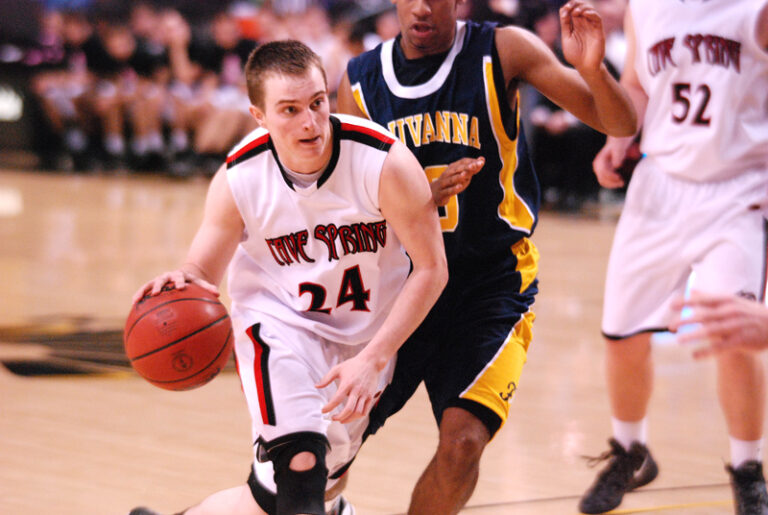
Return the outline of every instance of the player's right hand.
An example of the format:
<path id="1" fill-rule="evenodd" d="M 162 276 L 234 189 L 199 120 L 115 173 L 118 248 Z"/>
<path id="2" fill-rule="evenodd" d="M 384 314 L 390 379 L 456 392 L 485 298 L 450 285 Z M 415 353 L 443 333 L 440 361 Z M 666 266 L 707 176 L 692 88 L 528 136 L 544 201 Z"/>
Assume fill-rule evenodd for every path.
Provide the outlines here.
<path id="1" fill-rule="evenodd" d="M 625 182 L 621 175 L 615 171 L 623 164 L 628 149 L 634 138 L 630 137 L 622 138 L 608 137 L 605 146 L 598 153 L 593 161 L 593 169 L 599 183 L 602 187 L 609 188 L 619 188 L 624 186 Z"/>
<path id="2" fill-rule="evenodd" d="M 202 278 L 180 269 L 161 274 L 146 283 L 135 292 L 131 301 L 135 303 L 147 295 L 158 295 L 168 283 L 177 289 L 184 289 L 187 283 L 195 283 L 209 291 L 216 296 L 220 295 L 218 288 L 214 285 Z"/>
<path id="3" fill-rule="evenodd" d="M 430 184 L 434 201 L 439 206 L 445 206 L 452 196 L 459 194 L 468 187 L 473 176 L 481 170 L 485 163 L 485 158 L 481 157 L 475 158 L 470 158 L 466 157 L 458 160 L 448 165 L 441 175 Z"/>

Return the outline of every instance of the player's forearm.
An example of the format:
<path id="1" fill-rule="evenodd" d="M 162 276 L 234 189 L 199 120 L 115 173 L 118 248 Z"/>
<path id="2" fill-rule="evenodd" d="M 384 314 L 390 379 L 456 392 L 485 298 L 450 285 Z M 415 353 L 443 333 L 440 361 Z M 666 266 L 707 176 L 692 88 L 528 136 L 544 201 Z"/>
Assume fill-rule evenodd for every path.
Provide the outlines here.
<path id="1" fill-rule="evenodd" d="M 374 337 L 362 353 L 375 362 L 377 369 L 381 370 L 424 319 L 440 295 L 447 282 L 448 276 L 447 268 L 443 262 L 429 267 L 414 267 L 385 321 Z"/>
<path id="2" fill-rule="evenodd" d="M 600 125 L 600 131 L 612 136 L 631 136 L 637 132 L 638 122 L 637 114 L 632 100 L 628 94 L 610 74 L 603 64 L 599 70 L 591 73 L 580 73 L 589 88 L 593 98 L 595 114 Z"/>

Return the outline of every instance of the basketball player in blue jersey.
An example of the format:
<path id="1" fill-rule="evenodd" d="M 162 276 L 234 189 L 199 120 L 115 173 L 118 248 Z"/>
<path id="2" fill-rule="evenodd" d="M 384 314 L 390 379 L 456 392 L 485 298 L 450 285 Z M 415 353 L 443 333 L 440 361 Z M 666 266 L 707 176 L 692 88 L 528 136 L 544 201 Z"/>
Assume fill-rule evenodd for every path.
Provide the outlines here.
<path id="1" fill-rule="evenodd" d="M 583 513 L 602 513 L 618 506 L 627 492 L 652 481 L 659 471 L 646 441 L 648 412 L 653 386 L 652 334 L 675 326 L 677 299 L 689 290 L 719 298 L 736 295 L 755 303 L 765 295 L 768 185 L 768 0 L 630 0 L 625 18 L 626 58 L 620 81 L 632 99 L 642 123 L 641 151 L 644 155 L 633 172 L 612 245 L 606 275 L 601 329 L 606 343 L 606 377 L 612 429 L 606 463 L 579 503 Z M 762 458 L 766 390 L 764 364 L 757 354 L 736 349 L 716 355 L 717 393 L 729 437 L 730 461 L 726 468 L 732 487 L 735 510 L 738 515 L 768 515 L 768 500 Z M 616 172 L 634 138 L 609 138 L 592 163 L 600 184 L 607 188 L 624 186 L 624 179 Z M 731 332 L 725 341 L 755 337 L 740 330 Z M 693 316 L 701 306 L 693 304 Z M 695 336 L 686 332 L 680 340 Z"/>
<path id="2" fill-rule="evenodd" d="M 251 53 L 245 68 L 252 113 L 260 126 L 235 147 L 210 184 L 202 221 L 182 267 L 160 275 L 140 288 L 133 299 L 158 294 L 168 282 L 179 288 L 193 281 L 215 293 L 227 270 L 238 372 L 252 421 L 254 462 L 247 483 L 215 493 L 184 512 L 188 515 L 327 515 L 354 515 L 354 509 L 340 497 L 347 470 L 363 440 L 370 408 L 393 374 L 395 352 L 427 314 L 447 281 L 447 266 L 438 220 L 427 179 L 413 154 L 382 127 L 370 121 L 346 115 L 330 115 L 326 79 L 319 57 L 298 41 L 278 41 L 262 45 Z M 131 515 L 153 513 L 139 507 Z"/>
<path id="3" fill-rule="evenodd" d="M 411 148 L 431 181 L 433 196 L 439 209 L 449 267 L 449 284 L 429 316 L 399 352 L 395 376 L 372 413 L 369 433 L 374 433 L 387 417 L 401 408 L 423 379 L 439 426 L 438 450 L 414 489 L 409 510 L 411 514 L 455 514 L 464 506 L 475 488 L 482 451 L 507 418 L 509 403 L 515 394 L 531 338 L 534 315 L 531 309 L 537 289 L 537 249 L 529 239 L 537 222 L 539 192 L 519 120 L 519 85 L 526 82 L 597 130 L 614 135 L 632 135 L 637 121 L 628 97 L 603 65 L 604 37 L 600 16 L 585 2 L 571 1 L 560 10 L 564 56 L 574 68 L 564 67 L 542 41 L 524 29 L 458 21 L 459 0 L 395 0 L 401 35 L 350 61 L 338 93 L 339 111 L 364 116 L 385 126 Z"/>

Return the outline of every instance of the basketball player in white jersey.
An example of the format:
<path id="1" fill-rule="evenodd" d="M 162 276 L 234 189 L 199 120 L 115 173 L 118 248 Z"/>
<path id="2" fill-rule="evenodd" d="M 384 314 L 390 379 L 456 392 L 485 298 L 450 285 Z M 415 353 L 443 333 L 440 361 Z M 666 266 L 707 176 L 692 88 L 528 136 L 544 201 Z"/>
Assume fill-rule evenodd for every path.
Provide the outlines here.
<path id="1" fill-rule="evenodd" d="M 659 471 L 646 446 L 646 414 L 652 387 L 651 332 L 668 330 L 675 317 L 675 300 L 681 296 L 691 276 L 695 273 L 694 291 L 759 299 L 763 298 L 766 256 L 764 219 L 768 189 L 768 3 L 764 0 L 630 0 L 624 28 L 629 42 L 621 83 L 631 96 L 642 124 L 642 159 L 633 173 L 611 251 L 606 280 L 602 331 L 607 343 L 606 369 L 613 428 L 607 465 L 581 500 L 580 509 L 586 513 L 602 513 L 619 505 L 625 492 L 652 481 Z M 768 504 L 761 457 L 765 395 L 764 371 L 756 353 L 728 352 L 717 356 L 718 395 L 730 437 L 731 462 L 728 466 L 737 514 L 768 514 Z M 610 138 L 593 163 L 599 182 L 606 187 L 620 187 L 625 181 L 617 172 L 632 138 Z"/>
<path id="2" fill-rule="evenodd" d="M 202 222 L 184 264 L 177 270 L 160 275 L 137 292 L 136 299 L 147 293 L 157 294 L 166 282 L 182 289 L 187 282 L 197 282 L 215 293 L 227 267 L 238 370 L 253 422 L 254 462 L 247 484 L 213 494 L 184 514 L 351 514 L 355 511 L 339 496 L 345 473 L 359 449 L 370 408 L 391 377 L 395 352 L 426 315 L 447 281 L 447 267 L 436 207 L 426 177 L 412 153 L 381 126 L 352 116 L 330 115 L 325 75 L 318 56 L 299 41 L 280 41 L 262 45 L 251 54 L 245 69 L 253 115 L 261 125 L 234 148 L 211 182 Z M 142 507 L 131 513 L 152 513 Z"/>

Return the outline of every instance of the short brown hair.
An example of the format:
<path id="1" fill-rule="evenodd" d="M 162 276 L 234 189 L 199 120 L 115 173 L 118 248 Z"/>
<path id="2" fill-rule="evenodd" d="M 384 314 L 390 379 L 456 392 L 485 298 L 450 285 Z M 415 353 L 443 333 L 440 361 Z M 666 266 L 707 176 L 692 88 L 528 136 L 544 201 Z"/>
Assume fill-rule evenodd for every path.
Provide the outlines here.
<path id="1" fill-rule="evenodd" d="M 316 66 L 321 72 L 327 88 L 327 78 L 320 57 L 304 44 L 295 40 L 282 40 L 269 42 L 254 49 L 249 56 L 245 68 L 245 73 L 249 98 L 252 104 L 263 109 L 264 95 L 264 78 L 271 73 L 303 76 L 310 70 L 311 66 Z"/>

